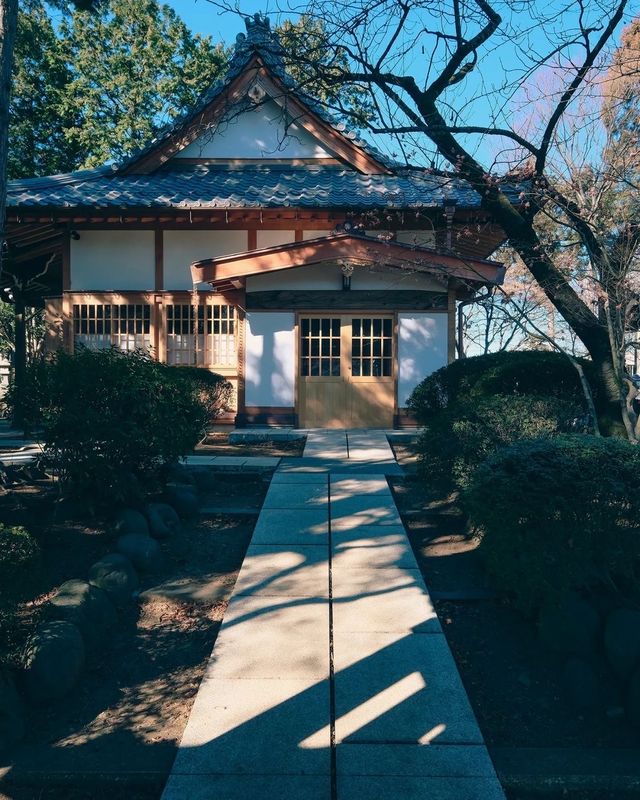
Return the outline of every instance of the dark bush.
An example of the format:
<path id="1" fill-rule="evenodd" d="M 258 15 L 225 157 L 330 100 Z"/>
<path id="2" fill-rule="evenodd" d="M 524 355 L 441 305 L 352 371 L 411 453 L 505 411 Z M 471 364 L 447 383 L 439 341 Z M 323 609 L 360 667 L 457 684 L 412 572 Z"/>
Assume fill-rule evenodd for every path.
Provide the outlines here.
<path id="1" fill-rule="evenodd" d="M 583 395 L 577 371 L 566 357 L 558 353 L 542 351 L 509 351 L 457 360 L 427 377 L 416 387 L 408 401 L 408 407 L 420 425 L 427 425 L 437 413 L 447 409 L 462 399 L 480 399 L 500 395 L 517 395 L 571 399 L 583 403 Z M 591 368 L 590 362 L 582 361 L 587 376 Z"/>
<path id="2" fill-rule="evenodd" d="M 179 371 L 181 375 L 190 379 L 195 384 L 197 396 L 205 408 L 210 422 L 214 420 L 230 407 L 233 394 L 233 386 L 220 375 L 204 368 L 188 366 L 170 367 L 171 370 Z"/>
<path id="3" fill-rule="evenodd" d="M 24 527 L 10 527 L 0 523 L 0 606 L 11 605 L 27 596 L 38 580 L 41 566 L 41 553 L 39 545 L 33 536 Z"/>
<path id="4" fill-rule="evenodd" d="M 224 393 L 223 389 L 203 389 L 204 382 L 194 380 L 192 371 L 162 365 L 143 352 L 126 353 L 113 348 L 105 351 L 79 350 L 74 356 L 59 352 L 36 373 L 29 373 L 39 400 L 38 414 L 47 452 L 52 456 L 66 493 L 94 505 L 136 501 L 140 488 L 154 486 L 163 466 L 188 453 L 202 436 L 213 409 L 213 397 Z M 216 375 L 210 385 L 221 383 Z"/>
<path id="5" fill-rule="evenodd" d="M 419 436 L 417 447 L 419 455 L 418 470 L 427 485 L 441 491 L 447 492 L 466 487 L 478 465 L 498 449 L 521 439 L 555 436 L 572 430 L 575 420 L 584 413 L 577 400 L 566 400 L 554 397 L 525 396 L 513 394 L 495 396 L 482 399 L 464 396 L 430 419 Z"/>
<path id="6" fill-rule="evenodd" d="M 640 449 L 620 440 L 580 435 L 519 442 L 494 454 L 475 471 L 471 484 L 463 496 L 463 505 L 482 539 L 480 551 L 497 586 L 525 612 L 534 612 L 545 602 L 559 602 L 568 592 L 605 586 L 614 587 L 624 594 L 639 594 L 638 573 L 640 550 L 640 493 L 637 486 L 640 469 Z"/>

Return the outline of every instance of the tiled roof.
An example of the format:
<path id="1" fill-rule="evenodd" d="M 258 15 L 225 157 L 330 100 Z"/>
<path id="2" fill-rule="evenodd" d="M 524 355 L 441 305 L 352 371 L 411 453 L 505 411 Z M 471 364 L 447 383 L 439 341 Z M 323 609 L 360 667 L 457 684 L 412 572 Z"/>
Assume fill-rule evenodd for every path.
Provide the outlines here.
<path id="1" fill-rule="evenodd" d="M 314 167 L 260 166 L 229 168 L 198 165 L 180 168 L 176 166 L 147 175 L 124 175 L 107 168 L 42 178 L 12 181 L 8 185 L 7 206 L 61 208 L 91 207 L 102 208 L 256 208 L 296 207 L 300 208 L 389 209 L 441 207 L 445 199 L 455 201 L 459 208 L 478 208 L 482 197 L 463 180 L 422 169 L 403 169 L 391 175 L 364 175 L 350 169 L 322 166 Z M 515 199 L 521 190 L 519 185 L 510 185 L 503 190 Z"/>

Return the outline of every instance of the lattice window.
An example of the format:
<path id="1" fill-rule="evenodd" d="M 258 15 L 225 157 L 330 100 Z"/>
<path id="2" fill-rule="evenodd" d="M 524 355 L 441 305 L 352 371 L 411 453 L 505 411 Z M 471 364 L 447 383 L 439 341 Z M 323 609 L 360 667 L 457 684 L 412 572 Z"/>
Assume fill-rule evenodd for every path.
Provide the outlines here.
<path id="1" fill-rule="evenodd" d="M 115 344 L 123 350 L 128 351 L 139 349 L 149 350 L 151 346 L 150 333 L 150 305 L 144 304 L 124 304 L 112 306 L 113 330 L 112 336 Z"/>
<path id="2" fill-rule="evenodd" d="M 237 329 L 235 308 L 227 304 L 215 303 L 197 306 L 197 315 L 192 304 L 183 304 L 167 305 L 167 362 L 176 365 L 220 366 L 235 367 L 237 362 L 237 346 L 236 339 Z"/>
<path id="3" fill-rule="evenodd" d="M 381 377 L 392 376 L 393 321 L 388 318 L 352 318 L 352 376 L 357 377 L 364 377 L 368 376 Z"/>
<path id="4" fill-rule="evenodd" d="M 321 318 L 302 318 L 301 323 L 301 376 L 310 377 L 340 377 L 341 327 L 341 318 Z"/>
<path id="5" fill-rule="evenodd" d="M 236 310 L 234 306 L 220 303 L 214 303 L 206 308 L 212 312 L 211 317 L 210 330 L 208 329 L 207 343 L 210 354 L 210 365 L 215 366 L 235 366 L 237 362 L 237 346 L 236 337 L 237 329 Z"/>
<path id="6" fill-rule="evenodd" d="M 128 351 L 139 349 L 149 350 L 151 346 L 150 335 L 150 304 L 129 304 L 121 305 L 99 304 L 73 304 L 73 315 L 74 345 L 96 350 L 116 346 Z"/>

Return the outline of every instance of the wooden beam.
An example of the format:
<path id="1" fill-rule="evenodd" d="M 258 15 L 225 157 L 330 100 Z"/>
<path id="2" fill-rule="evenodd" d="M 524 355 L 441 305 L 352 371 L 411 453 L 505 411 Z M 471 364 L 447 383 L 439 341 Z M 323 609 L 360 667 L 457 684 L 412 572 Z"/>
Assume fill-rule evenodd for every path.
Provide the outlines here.
<path id="1" fill-rule="evenodd" d="M 70 231 L 66 230 L 63 234 L 62 243 L 62 288 L 63 292 L 71 290 L 71 272 Z"/>
<path id="2" fill-rule="evenodd" d="M 164 234 L 162 228 L 158 226 L 155 228 L 154 235 L 155 271 L 155 290 L 160 291 L 164 288 Z"/>
<path id="3" fill-rule="evenodd" d="M 248 292 L 246 296 L 247 310 L 325 310 L 330 311 L 351 309 L 389 311 L 396 309 L 420 311 L 427 310 L 447 312 L 448 308 L 448 300 L 446 290 L 440 293 L 427 291 L 397 290 L 386 291 L 366 290 L 335 291 L 327 290 L 282 290 L 272 291 Z"/>
<path id="4" fill-rule="evenodd" d="M 279 271 L 306 265 L 341 259 L 349 259 L 368 264 L 382 264 L 411 272 L 421 272 L 439 275 L 445 280 L 452 276 L 482 284 L 488 282 L 498 283 L 502 281 L 504 270 L 500 263 L 481 260 L 465 259 L 423 248 L 417 248 L 352 234 L 338 234 L 332 236 L 270 247 L 253 252 L 236 254 L 194 262 L 191 266 L 193 282 L 224 282 L 234 278 Z"/>

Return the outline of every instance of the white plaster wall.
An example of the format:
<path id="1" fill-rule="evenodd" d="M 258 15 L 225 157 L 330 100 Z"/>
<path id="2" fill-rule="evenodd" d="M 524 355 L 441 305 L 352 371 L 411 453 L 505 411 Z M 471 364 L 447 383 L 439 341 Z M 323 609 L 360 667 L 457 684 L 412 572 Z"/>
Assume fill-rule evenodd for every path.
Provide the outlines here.
<path id="1" fill-rule="evenodd" d="M 331 263 L 309 265 L 247 278 L 247 291 L 271 291 L 287 289 L 298 290 L 342 290 L 342 275 L 339 265 Z M 446 292 L 446 288 L 430 275 L 405 272 L 390 269 L 386 272 L 380 267 L 373 268 L 355 267 L 350 287 L 354 290 L 389 290 L 434 291 Z"/>
<path id="2" fill-rule="evenodd" d="M 176 158 L 235 158 L 239 159 L 325 158 L 334 156 L 303 128 L 292 122 L 285 132 L 283 111 L 275 101 L 268 101 L 235 116 L 232 114 L 230 121 L 220 123 L 217 128 L 213 127 L 173 157 Z"/>
<path id="3" fill-rule="evenodd" d="M 304 230 L 303 233 L 303 240 L 312 239 L 322 237 L 324 237 L 329 235 L 333 232 L 330 230 Z"/>
<path id="4" fill-rule="evenodd" d="M 248 312 L 246 318 L 245 401 L 247 406 L 294 406 L 295 402 L 294 390 L 295 374 L 295 335 L 294 331 L 295 317 L 293 313 L 285 312 Z"/>
<path id="5" fill-rule="evenodd" d="M 291 243 L 295 241 L 295 230 L 257 230 L 257 249 Z"/>
<path id="6" fill-rule="evenodd" d="M 164 231 L 164 290 L 179 290 L 192 289 L 192 282 L 190 270 L 190 264 L 195 261 L 208 258 L 246 251 L 248 246 L 248 239 L 246 230 L 215 230 L 209 231 L 195 230 L 185 231 Z"/>
<path id="7" fill-rule="evenodd" d="M 153 231 L 88 231 L 82 230 L 79 240 L 70 240 L 70 259 L 71 289 L 75 291 L 86 290 L 104 291 L 115 290 L 153 290 L 155 283 L 155 252 Z"/>
<path id="8" fill-rule="evenodd" d="M 406 407 L 408 398 L 415 387 L 421 380 L 447 363 L 447 313 L 415 313 L 403 313 L 398 315 L 398 356 L 399 362 L 398 403 L 400 407 Z"/>

